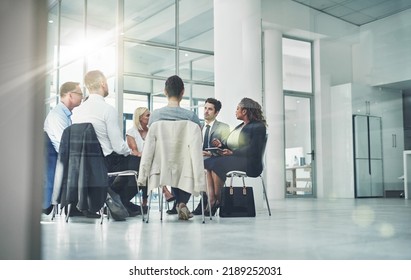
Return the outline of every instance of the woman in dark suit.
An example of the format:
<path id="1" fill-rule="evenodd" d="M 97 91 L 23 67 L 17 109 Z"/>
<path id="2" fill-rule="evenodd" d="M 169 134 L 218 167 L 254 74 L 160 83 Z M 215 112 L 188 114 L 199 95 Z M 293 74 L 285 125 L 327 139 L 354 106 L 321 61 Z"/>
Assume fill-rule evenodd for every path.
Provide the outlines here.
<path id="1" fill-rule="evenodd" d="M 224 185 L 227 172 L 234 170 L 242 171 L 246 172 L 248 176 L 259 176 L 263 169 L 261 160 L 266 136 L 266 122 L 262 112 L 261 106 L 255 101 L 249 98 L 243 98 L 238 105 L 236 111 L 236 118 L 242 121 L 230 134 L 224 143 L 217 140 L 213 141 L 213 145 L 222 149 L 219 153 L 221 156 L 210 157 L 203 162 L 207 171 L 207 181 L 208 179 L 210 205 L 212 206 L 211 213 L 213 216 L 219 207 L 221 196 L 221 189 Z"/>

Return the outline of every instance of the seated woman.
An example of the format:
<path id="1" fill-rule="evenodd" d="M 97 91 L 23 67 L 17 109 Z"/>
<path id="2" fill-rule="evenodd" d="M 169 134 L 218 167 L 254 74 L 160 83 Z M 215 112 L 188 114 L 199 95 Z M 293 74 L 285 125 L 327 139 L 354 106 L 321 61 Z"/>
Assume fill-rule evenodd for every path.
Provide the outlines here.
<path id="1" fill-rule="evenodd" d="M 238 105 L 236 111 L 236 118 L 242 121 L 230 134 L 224 143 L 217 140 L 213 140 L 213 145 L 222 149 L 219 153 L 221 156 L 216 156 L 205 159 L 204 164 L 206 170 L 209 189 L 209 200 L 212 207 L 211 212 L 213 216 L 219 207 L 221 199 L 221 189 L 224 185 L 227 172 L 234 170 L 242 171 L 246 172 L 248 176 L 259 176 L 263 169 L 261 160 L 266 134 L 266 121 L 263 115 L 261 107 L 257 102 L 249 98 L 243 98 Z"/>
<path id="2" fill-rule="evenodd" d="M 139 169 L 140 161 L 143 149 L 144 143 L 145 138 L 148 132 L 148 125 L 150 114 L 149 108 L 143 107 L 139 107 L 135 109 L 133 117 L 133 125 L 126 133 L 126 137 L 127 143 L 131 150 L 132 150 L 130 154 L 134 156 L 129 158 L 129 169 L 138 171 Z M 147 188 L 145 187 L 141 190 L 143 190 L 143 200 L 142 205 L 143 207 L 143 211 L 147 211 Z M 136 185 L 135 179 L 130 177 L 129 184 Z"/>

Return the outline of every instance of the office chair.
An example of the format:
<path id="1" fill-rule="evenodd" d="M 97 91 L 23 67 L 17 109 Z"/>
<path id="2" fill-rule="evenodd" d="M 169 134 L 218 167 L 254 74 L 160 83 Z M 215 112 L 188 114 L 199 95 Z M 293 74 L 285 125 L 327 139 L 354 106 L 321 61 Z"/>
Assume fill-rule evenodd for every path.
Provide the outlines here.
<path id="1" fill-rule="evenodd" d="M 155 122 L 151 125 L 145 141 L 144 151 L 141 159 L 138 180 L 139 186 L 147 185 L 149 194 L 149 209 L 146 222 L 148 224 L 151 203 L 152 191 L 157 188 L 160 196 L 160 218 L 162 221 L 163 215 L 163 196 L 161 190 L 162 186 L 168 185 L 178 188 L 195 196 L 202 196 L 202 192 L 206 192 L 206 186 L 204 172 L 204 163 L 202 153 L 202 139 L 200 127 L 193 122 L 187 120 L 171 121 L 162 120 Z M 205 223 L 204 210 L 202 214 L 203 223 Z"/>
<path id="2" fill-rule="evenodd" d="M 233 179 L 234 177 L 241 178 L 244 186 L 245 184 L 245 178 L 249 177 L 254 178 L 260 177 L 262 184 L 263 189 L 263 193 L 266 203 L 269 215 L 270 216 L 271 216 L 271 212 L 269 204 L 265 185 L 264 180 L 261 174 L 257 176 L 248 176 L 246 172 L 242 171 L 235 170 L 227 172 L 226 176 L 230 178 L 230 184 L 232 187 Z M 264 158 L 265 150 L 267 142 L 268 136 L 269 135 L 266 135 L 262 148 L 262 157 L 261 159 L 263 163 Z"/>
<path id="3" fill-rule="evenodd" d="M 66 222 L 68 222 L 72 205 L 76 205 L 82 211 L 86 210 L 92 212 L 96 209 L 100 212 L 102 224 L 104 216 L 104 209 L 107 197 L 107 193 L 109 186 L 109 177 L 126 176 L 134 176 L 137 182 L 138 175 L 138 171 L 128 170 L 117 172 L 108 172 L 106 165 L 105 158 L 93 127 L 91 123 L 80 123 L 71 125 L 65 129 L 62 136 L 56 168 L 52 199 L 52 203 L 54 207 L 52 218 L 53 220 L 57 211 L 58 204 L 63 208 L 67 206 Z"/>

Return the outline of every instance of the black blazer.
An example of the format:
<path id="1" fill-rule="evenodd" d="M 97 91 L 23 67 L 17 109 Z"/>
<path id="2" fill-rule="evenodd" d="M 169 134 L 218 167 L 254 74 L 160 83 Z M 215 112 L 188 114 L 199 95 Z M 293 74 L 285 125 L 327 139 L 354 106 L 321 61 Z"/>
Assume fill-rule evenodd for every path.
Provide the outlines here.
<path id="1" fill-rule="evenodd" d="M 247 168 L 246 172 L 248 176 L 253 177 L 257 177 L 262 173 L 263 167 L 263 163 L 262 159 L 265 148 L 266 142 L 266 127 L 263 122 L 256 121 L 252 121 L 245 125 L 242 129 L 239 136 L 239 148 L 235 149 L 231 149 L 233 152 L 233 156 L 236 156 L 246 158 L 247 162 Z M 240 128 L 244 123 L 240 123 L 233 131 Z M 230 149 L 225 142 L 222 147 Z"/>
<path id="2" fill-rule="evenodd" d="M 75 204 L 80 211 L 87 210 L 94 213 L 101 209 L 106 199 L 109 184 L 105 159 L 99 142 L 93 127 L 91 123 L 82 123 L 80 124 L 74 124 L 66 128 L 63 133 L 60 145 L 53 190 L 53 204 L 59 204 L 63 207 L 71 203 Z"/>

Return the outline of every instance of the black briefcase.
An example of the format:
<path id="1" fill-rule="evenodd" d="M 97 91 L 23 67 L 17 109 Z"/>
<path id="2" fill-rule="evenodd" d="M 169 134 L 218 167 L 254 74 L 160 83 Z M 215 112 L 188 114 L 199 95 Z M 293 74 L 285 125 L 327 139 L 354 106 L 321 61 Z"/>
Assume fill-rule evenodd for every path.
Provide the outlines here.
<path id="1" fill-rule="evenodd" d="M 235 187 L 232 186 L 228 187 L 223 187 L 221 195 L 222 199 L 219 212 L 219 217 L 255 217 L 256 215 L 254 197 L 253 192 L 253 188 L 244 186 L 242 187 Z"/>

